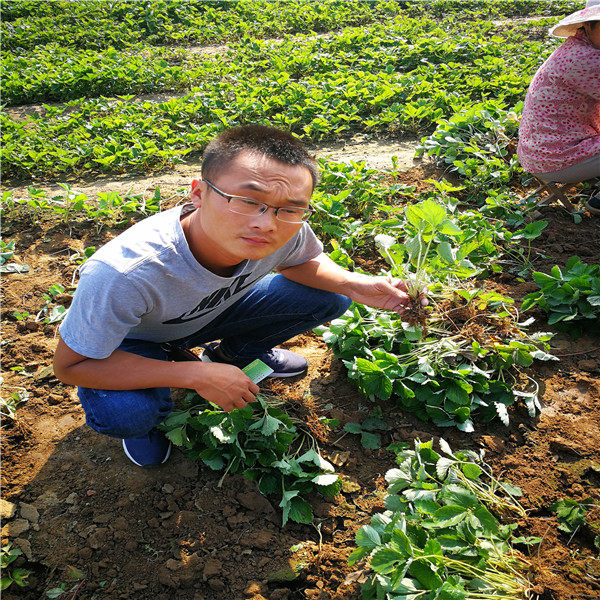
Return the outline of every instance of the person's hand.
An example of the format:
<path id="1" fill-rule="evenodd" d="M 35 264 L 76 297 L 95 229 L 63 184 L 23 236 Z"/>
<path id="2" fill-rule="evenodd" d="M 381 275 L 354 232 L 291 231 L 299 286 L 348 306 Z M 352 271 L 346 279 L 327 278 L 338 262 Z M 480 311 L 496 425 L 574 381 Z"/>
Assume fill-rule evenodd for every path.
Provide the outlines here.
<path id="1" fill-rule="evenodd" d="M 244 373 L 237 366 L 221 363 L 189 363 L 193 365 L 202 365 L 199 373 L 197 382 L 194 382 L 194 389 L 205 399 L 219 406 L 228 412 L 236 408 L 244 408 L 248 402 L 255 402 L 255 396 L 259 391 L 259 387 Z"/>
<path id="2" fill-rule="evenodd" d="M 402 280 L 388 276 L 371 276 L 359 274 L 355 274 L 355 278 L 352 282 L 350 296 L 353 301 L 373 307 L 394 311 L 401 315 L 410 303 L 410 299 L 407 293 L 406 286 Z M 426 296 L 422 296 L 420 301 L 422 306 L 426 306 L 428 303 Z"/>

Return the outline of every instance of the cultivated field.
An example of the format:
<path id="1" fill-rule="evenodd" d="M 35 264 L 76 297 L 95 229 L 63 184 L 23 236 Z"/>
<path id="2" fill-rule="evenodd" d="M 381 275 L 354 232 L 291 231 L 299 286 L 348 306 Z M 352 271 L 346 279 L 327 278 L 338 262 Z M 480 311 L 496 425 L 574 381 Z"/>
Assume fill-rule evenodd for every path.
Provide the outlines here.
<path id="1" fill-rule="evenodd" d="M 188 600 L 236 599 L 519 600 L 592 600 L 600 597 L 600 221 L 582 207 L 593 190 L 583 185 L 572 193 L 578 209 L 573 215 L 558 205 L 536 206 L 535 183 L 519 166 L 515 153 L 520 111 L 531 76 L 559 42 L 547 36 L 548 27 L 583 4 L 570 1 L 243 1 L 2 1 L 2 214 L 3 218 L 2 587 L 7 598 Z M 51 367 L 57 328 L 69 307 L 81 264 L 100 246 L 140 219 L 185 201 L 206 143 L 225 127 L 257 122 L 292 130 L 319 158 L 323 178 L 311 201 L 317 210 L 311 224 L 332 258 L 346 268 L 407 278 L 417 292 L 427 285 L 430 307 L 403 316 L 354 304 L 340 320 L 285 344 L 310 360 L 306 378 L 261 382 L 261 401 L 228 414 L 188 390 L 173 390 L 177 408 L 163 425 L 177 449 L 166 466 L 151 470 L 135 468 L 123 454 L 120 442 L 88 429 L 74 389 L 55 379 Z"/>

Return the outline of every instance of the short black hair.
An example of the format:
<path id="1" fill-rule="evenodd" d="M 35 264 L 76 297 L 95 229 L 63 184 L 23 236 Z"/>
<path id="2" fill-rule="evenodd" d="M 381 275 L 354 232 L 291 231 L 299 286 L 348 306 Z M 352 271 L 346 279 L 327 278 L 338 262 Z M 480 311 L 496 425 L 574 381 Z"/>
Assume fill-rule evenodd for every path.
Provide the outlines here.
<path id="1" fill-rule="evenodd" d="M 315 158 L 311 156 L 301 142 L 289 132 L 258 124 L 249 124 L 228 129 L 222 132 L 208 144 L 203 154 L 201 173 L 203 179 L 210 179 L 223 169 L 243 151 L 248 151 L 265 156 L 291 166 L 304 166 L 310 173 L 314 189 L 318 183 L 320 175 Z"/>

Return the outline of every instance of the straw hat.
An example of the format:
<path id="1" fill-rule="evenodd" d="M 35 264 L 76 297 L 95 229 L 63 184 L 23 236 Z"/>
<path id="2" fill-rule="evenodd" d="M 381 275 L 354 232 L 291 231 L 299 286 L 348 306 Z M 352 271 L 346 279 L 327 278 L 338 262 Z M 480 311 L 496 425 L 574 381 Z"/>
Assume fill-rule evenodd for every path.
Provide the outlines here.
<path id="1" fill-rule="evenodd" d="M 549 34 L 558 37 L 566 38 L 575 35 L 577 31 L 585 22 L 590 21 L 600 20 L 600 0 L 587 0 L 585 8 L 569 15 L 560 21 L 549 30 Z"/>

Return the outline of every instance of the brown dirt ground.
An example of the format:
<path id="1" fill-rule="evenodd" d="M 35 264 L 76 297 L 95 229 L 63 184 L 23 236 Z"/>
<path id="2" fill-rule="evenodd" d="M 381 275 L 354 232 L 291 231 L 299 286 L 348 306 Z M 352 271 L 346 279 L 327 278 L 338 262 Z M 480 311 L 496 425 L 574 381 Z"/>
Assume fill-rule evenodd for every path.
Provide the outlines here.
<path id="1" fill-rule="evenodd" d="M 337 463 L 345 482 L 344 491 L 332 500 L 314 499 L 315 526 L 288 525 L 281 529 L 279 510 L 256 493 L 254 485 L 237 476 L 226 477 L 221 488 L 216 486 L 221 475 L 187 460 L 176 450 L 166 466 L 152 470 L 137 469 L 124 457 L 119 441 L 98 435 L 86 426 L 74 389 L 57 381 L 48 370 L 56 340 L 55 325 L 15 321 L 11 313 L 26 310 L 34 316 L 43 304 L 41 297 L 53 283 L 69 284 L 75 267 L 68 259 L 76 251 L 105 242 L 122 229 L 106 227 L 99 232 L 90 224 L 13 214 L 4 219 L 4 236 L 16 240 L 16 259 L 31 266 L 30 273 L 7 275 L 3 286 L 4 328 L 3 342 L 4 394 L 10 394 L 16 386 L 28 389 L 32 397 L 19 407 L 17 421 L 3 420 L 3 499 L 16 504 L 16 515 L 5 519 L 1 535 L 23 549 L 26 557 L 18 560 L 32 572 L 29 588 L 6 590 L 5 598 L 45 599 L 45 591 L 66 583 L 65 597 L 83 599 L 118 598 L 141 600 L 191 599 L 340 599 L 359 598 L 358 574 L 345 563 L 354 543 L 354 532 L 382 507 L 385 471 L 393 467 L 393 455 L 385 450 L 364 450 L 353 435 L 341 435 L 344 422 L 363 420 L 374 407 L 349 383 L 343 366 L 313 334 L 297 337 L 287 345 L 310 359 L 310 372 L 303 379 L 264 385 L 288 399 L 289 408 L 312 422 L 317 414 L 338 418 L 341 426 L 329 432 L 321 451 Z M 532 420 L 521 407 L 513 411 L 510 428 L 499 424 L 478 427 L 475 435 L 438 429 L 400 411 L 392 402 L 380 404 L 389 430 L 383 434 L 384 449 L 388 442 L 430 438 L 442 434 L 454 448 L 484 448 L 497 474 L 522 487 L 528 517 L 518 524 L 520 533 L 544 538 L 530 553 L 531 579 L 541 600 L 592 600 L 600 597 L 600 563 L 590 527 L 584 527 L 571 539 L 560 531 L 548 505 L 561 498 L 600 500 L 600 338 L 588 331 L 578 339 L 562 332 L 552 341 L 560 362 L 537 365 L 530 371 L 542 386 L 543 413 Z M 534 245 L 549 257 L 536 263 L 536 269 L 563 263 L 575 253 L 587 262 L 600 262 L 599 220 L 587 217 L 578 225 L 559 207 L 541 209 L 550 225 Z M 519 301 L 531 286 L 506 273 L 489 282 Z M 403 176 L 406 181 L 423 186 L 424 170 L 419 166 Z M 162 190 L 165 198 L 180 188 L 180 178 Z M 597 526 L 600 522 L 598 509 L 588 519 Z"/>

